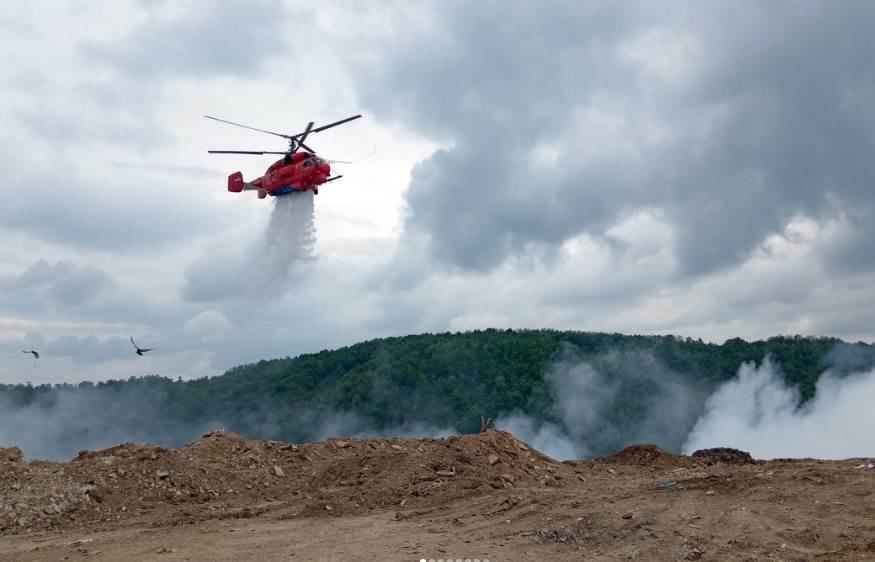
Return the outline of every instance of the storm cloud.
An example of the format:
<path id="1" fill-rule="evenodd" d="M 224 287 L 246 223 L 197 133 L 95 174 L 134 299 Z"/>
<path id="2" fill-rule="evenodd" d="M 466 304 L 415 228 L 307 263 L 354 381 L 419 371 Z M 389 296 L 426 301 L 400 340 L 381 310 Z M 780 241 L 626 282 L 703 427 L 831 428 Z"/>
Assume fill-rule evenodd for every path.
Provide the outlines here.
<path id="1" fill-rule="evenodd" d="M 519 2 L 446 2 L 417 17 L 404 10 L 393 11 L 393 31 L 378 48 L 377 62 L 358 75 L 363 99 L 375 112 L 441 138 L 448 146 L 415 167 L 408 193 L 407 231 L 426 234 L 432 256 L 450 265 L 477 270 L 493 269 L 509 257 L 551 248 L 581 233 L 600 237 L 629 210 L 663 209 L 676 233 L 675 248 L 685 273 L 702 274 L 746 261 L 769 235 L 781 234 L 795 217 L 841 218 L 847 222 L 848 235 L 826 258 L 869 271 L 875 263 L 863 249 L 873 241 L 870 225 L 875 199 L 872 189 L 875 109 L 867 101 L 873 92 L 875 43 L 866 29 L 875 9 L 866 3 L 717 2 L 704 9 L 682 4 L 557 2 L 549 7 Z"/>

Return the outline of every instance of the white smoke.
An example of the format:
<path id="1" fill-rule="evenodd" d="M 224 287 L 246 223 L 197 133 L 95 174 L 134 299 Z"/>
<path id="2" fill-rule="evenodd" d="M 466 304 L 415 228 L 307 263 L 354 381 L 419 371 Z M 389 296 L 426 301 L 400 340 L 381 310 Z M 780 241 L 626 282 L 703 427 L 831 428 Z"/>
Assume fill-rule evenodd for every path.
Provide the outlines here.
<path id="1" fill-rule="evenodd" d="M 815 396 L 803 405 L 798 391 L 785 383 L 776 367 L 767 359 L 758 367 L 752 363 L 742 364 L 737 378 L 722 385 L 706 400 L 706 410 L 692 430 L 683 448 L 686 453 L 702 448 L 725 446 L 746 450 L 756 458 L 809 457 L 828 459 L 875 456 L 875 443 L 871 435 L 875 414 L 872 405 L 875 401 L 875 370 L 840 378 L 828 371 L 818 379 Z"/>
<path id="2" fill-rule="evenodd" d="M 150 388 L 139 385 L 120 386 L 114 391 L 95 391 L 94 386 L 84 389 L 60 388 L 22 407 L 0 394 L 0 446 L 18 446 L 27 460 L 66 460 L 74 457 L 79 450 L 99 450 L 124 442 L 144 442 L 166 446 L 180 446 L 208 430 L 226 425 L 220 421 L 205 421 L 194 424 L 181 424 L 158 415 L 166 397 L 161 389 Z"/>
<path id="3" fill-rule="evenodd" d="M 520 414 L 516 414 L 501 418 L 495 422 L 495 427 L 510 432 L 517 438 L 527 443 L 544 454 L 558 460 L 568 460 L 584 458 L 587 454 L 585 448 L 575 443 L 563 429 L 557 425 L 549 422 L 538 424 L 530 417 Z"/>
<path id="4" fill-rule="evenodd" d="M 555 363 L 545 375 L 553 402 L 552 409 L 563 425 L 547 422 L 539 422 L 521 413 L 517 413 L 495 420 L 495 427 L 508 431 L 544 454 L 559 460 L 581 459 L 590 455 L 590 449 L 581 438 L 588 428 L 594 425 L 616 391 L 614 386 L 606 383 L 598 372 L 590 364 L 568 358 Z"/>
<path id="5" fill-rule="evenodd" d="M 542 452 L 559 460 L 579 459 L 612 452 L 632 443 L 655 443 L 667 449 L 679 449 L 699 414 L 706 394 L 694 384 L 668 369 L 647 352 L 609 352 L 585 363 L 571 354 L 553 364 L 545 376 L 552 400 L 551 411 L 559 423 L 538 422 L 523 414 L 517 413 L 496 420 L 496 427 L 509 431 Z"/>

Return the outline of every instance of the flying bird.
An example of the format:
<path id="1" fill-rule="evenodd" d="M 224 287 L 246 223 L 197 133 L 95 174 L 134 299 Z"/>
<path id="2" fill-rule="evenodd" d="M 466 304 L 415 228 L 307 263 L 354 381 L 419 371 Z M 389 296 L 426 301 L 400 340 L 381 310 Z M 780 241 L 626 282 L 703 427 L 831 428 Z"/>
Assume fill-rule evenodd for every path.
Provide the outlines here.
<path id="1" fill-rule="evenodd" d="M 38 352 L 34 350 L 22 350 L 22 353 L 27 354 L 32 354 L 34 357 L 34 359 L 39 359 L 40 356 Z"/>
<path id="2" fill-rule="evenodd" d="M 134 341 L 132 337 L 131 336 L 131 341 L 136 351 L 135 351 L 137 355 L 142 356 L 146 352 L 154 350 L 156 348 L 140 348 Z"/>

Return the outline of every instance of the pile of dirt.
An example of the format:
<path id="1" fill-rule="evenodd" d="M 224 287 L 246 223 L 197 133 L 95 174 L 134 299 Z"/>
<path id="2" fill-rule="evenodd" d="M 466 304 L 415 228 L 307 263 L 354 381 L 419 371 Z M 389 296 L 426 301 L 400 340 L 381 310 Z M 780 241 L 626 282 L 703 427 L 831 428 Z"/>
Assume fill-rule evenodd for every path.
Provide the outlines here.
<path id="1" fill-rule="evenodd" d="M 716 448 L 700 449 L 692 453 L 692 457 L 702 460 L 708 465 L 711 465 L 719 463 L 731 465 L 737 465 L 756 464 L 761 461 L 754 460 L 751 455 L 747 452 L 732 448 L 724 447 L 718 447 Z"/>
<path id="2" fill-rule="evenodd" d="M 636 444 L 629 446 L 614 454 L 599 460 L 605 463 L 657 468 L 660 469 L 687 466 L 689 463 L 689 458 L 684 456 L 665 452 L 660 447 L 650 444 Z"/>
<path id="3" fill-rule="evenodd" d="M 716 560 L 871 560 L 875 554 L 873 516 L 875 505 L 873 459 L 758 461 L 735 449 L 710 449 L 688 456 L 670 454 L 652 445 L 633 445 L 607 458 L 557 463 L 502 431 L 488 429 L 479 434 L 436 439 L 331 439 L 309 445 L 249 440 L 223 430 L 213 431 L 180 450 L 128 443 L 97 452 L 83 451 L 71 462 L 25 462 L 16 447 L 0 449 L 0 559 L 43 561 L 99 556 L 115 560 L 316 559 L 403 559 L 468 558 L 495 559 Z"/>
<path id="4" fill-rule="evenodd" d="M 270 511 L 283 518 L 304 515 L 334 516 L 395 507 L 407 509 L 434 505 L 496 490 L 547 487 L 561 489 L 574 470 L 533 450 L 504 431 L 491 430 L 475 435 L 454 436 L 444 439 L 329 439 L 322 442 L 298 445 L 274 441 L 253 441 L 219 429 L 178 450 L 128 442 L 99 452 L 83 451 L 71 463 L 21 462 L 18 449 L 2 449 L 0 457 L 14 460 L 0 464 L 0 533 L 8 534 L 85 525 L 113 526 L 132 519 L 147 518 L 152 526 L 192 523 L 215 518 L 250 517 Z"/>
<path id="5" fill-rule="evenodd" d="M 22 451 L 18 447 L 4 448 L 0 447 L 0 462 L 18 462 L 22 460 L 23 456 Z"/>

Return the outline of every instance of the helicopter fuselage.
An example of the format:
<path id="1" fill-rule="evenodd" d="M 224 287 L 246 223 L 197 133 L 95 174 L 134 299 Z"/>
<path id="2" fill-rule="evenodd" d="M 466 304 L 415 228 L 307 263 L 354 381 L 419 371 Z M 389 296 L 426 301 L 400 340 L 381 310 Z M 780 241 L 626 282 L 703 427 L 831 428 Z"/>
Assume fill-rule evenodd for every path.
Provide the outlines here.
<path id="1" fill-rule="evenodd" d="M 228 190 L 232 192 L 240 192 L 246 190 L 257 190 L 259 198 L 263 198 L 268 195 L 276 196 L 311 190 L 318 194 L 318 186 L 327 181 L 330 174 L 330 166 L 327 161 L 312 154 L 297 152 L 277 161 L 268 168 L 264 175 L 250 182 L 244 182 L 240 172 L 236 172 L 230 175 L 228 181 Z"/>

